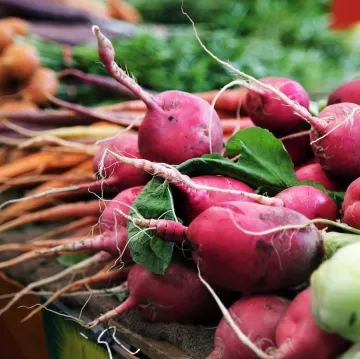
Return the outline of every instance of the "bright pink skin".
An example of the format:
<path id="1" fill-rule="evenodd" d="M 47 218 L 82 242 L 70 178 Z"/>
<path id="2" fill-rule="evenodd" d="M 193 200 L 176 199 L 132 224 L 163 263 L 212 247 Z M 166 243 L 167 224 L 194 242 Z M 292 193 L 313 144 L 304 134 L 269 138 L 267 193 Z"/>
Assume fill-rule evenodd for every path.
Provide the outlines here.
<path id="1" fill-rule="evenodd" d="M 284 207 L 294 210 L 302 214 L 311 220 L 318 218 L 326 219 L 334 221 L 337 219 L 338 213 L 337 207 L 334 201 L 325 193 L 319 189 L 311 186 L 295 186 L 286 189 L 277 194 L 275 197 L 282 199 L 284 202 Z M 323 229 L 330 226 L 327 224 L 318 223 L 314 225 L 319 229 Z"/>
<path id="2" fill-rule="evenodd" d="M 188 323 L 195 324 L 208 322 L 218 317 L 220 313 L 217 305 L 207 288 L 203 285 L 199 279 L 197 271 L 192 263 L 180 263 L 176 261 L 172 261 L 166 271 L 165 275 L 154 274 L 143 267 L 137 264 L 133 266 L 128 276 L 128 284 L 130 295 L 127 300 L 115 309 L 116 313 L 112 313 L 120 316 L 131 309 L 138 309 L 142 317 L 148 321 L 153 322 L 169 322 Z M 110 316 L 106 314 L 98 319 L 98 323 L 107 322 Z"/>
<path id="3" fill-rule="evenodd" d="M 290 156 L 294 165 L 294 166 L 298 166 L 304 163 L 314 156 L 310 146 L 310 135 L 305 135 L 300 137 L 284 140 L 282 141 L 284 145 L 286 150 Z"/>
<path id="4" fill-rule="evenodd" d="M 104 168 L 101 175 L 108 180 L 104 182 L 114 186 L 120 190 L 136 186 L 145 185 L 148 181 L 150 177 L 147 173 L 131 165 L 122 163 L 110 154 L 107 154 L 104 158 Z M 120 155 L 135 158 L 140 158 L 137 140 L 137 135 L 133 134 L 121 134 L 106 142 L 102 143 L 100 150 L 97 153 L 94 158 L 94 172 L 98 173 L 99 169 L 99 165 L 103 157 L 105 150 L 108 149 Z"/>
<path id="5" fill-rule="evenodd" d="M 311 163 L 303 166 L 297 169 L 295 173 L 298 180 L 308 180 L 316 182 L 322 184 L 326 189 L 330 191 L 335 191 L 339 189 L 336 184 L 323 169 L 319 163 Z"/>
<path id="6" fill-rule="evenodd" d="M 283 225 L 297 225 L 308 223 L 309 219 L 297 212 L 283 207 L 273 207 L 247 202 L 229 202 L 219 204 L 209 208 L 192 221 L 187 230 L 186 234 L 190 241 L 193 248 L 193 259 L 199 263 L 202 274 L 212 282 L 229 290 L 248 292 L 262 292 L 295 286 L 307 280 L 312 272 L 321 261 L 322 253 L 322 243 L 321 234 L 313 224 L 308 227 L 299 231 L 289 230 L 262 235 L 245 234 L 240 228 L 254 232 L 267 231 Z M 168 225 L 168 232 L 173 233 Z"/>
<path id="7" fill-rule="evenodd" d="M 211 113 L 211 105 L 197 96 L 183 92 L 177 91 L 166 91 L 155 97 L 155 100 L 158 106 L 149 108 L 147 113 L 140 127 L 138 137 L 139 148 L 141 157 L 148 160 L 158 162 L 163 162 L 174 165 L 177 165 L 189 159 L 198 157 L 210 153 L 209 130 L 209 125 Z M 212 138 L 211 137 L 212 144 L 211 148 L 213 153 L 220 153 L 223 146 L 223 131 L 216 110 L 213 114 L 211 130 Z"/>
<path id="8" fill-rule="evenodd" d="M 299 115 L 295 114 L 292 108 L 285 104 L 272 93 L 268 92 L 257 92 L 250 90 L 247 95 L 245 108 L 246 107 L 248 114 L 255 124 L 255 125 L 269 130 L 278 136 L 298 132 L 302 127 L 304 121 Z M 309 96 L 303 87 L 295 81 L 290 79 L 279 77 L 267 77 L 260 80 L 265 84 L 273 86 L 279 90 L 292 100 L 296 102 L 307 109 L 309 108 Z"/>
<path id="9" fill-rule="evenodd" d="M 355 179 L 360 177 L 360 153 L 359 149 L 360 131 L 360 110 L 354 113 L 351 120 L 345 121 L 355 108 L 359 108 L 358 105 L 350 103 L 341 103 L 326 107 L 318 116 L 320 120 L 312 122 L 311 141 L 317 140 L 325 135 L 327 136 L 312 144 L 312 148 L 315 155 L 325 171 L 330 173 L 333 178 L 345 185 L 350 183 Z M 330 133 L 331 129 L 343 122 L 344 123 Z"/>
<path id="10" fill-rule="evenodd" d="M 288 300 L 280 297 L 268 295 L 257 295 L 259 296 L 244 297 L 236 302 L 230 307 L 229 311 L 235 322 L 244 334 L 256 345 L 262 350 L 266 352 L 266 349 L 275 345 L 275 334 L 277 325 L 287 309 L 290 303 Z M 256 359 L 257 357 L 252 350 L 251 350 L 240 341 L 234 331 L 229 325 L 224 317 L 220 322 L 217 328 L 214 341 L 215 349 L 208 359 L 234 359 L 238 358 L 245 359 Z"/>
<path id="11" fill-rule="evenodd" d="M 352 227 L 360 229 L 360 177 L 350 184 L 345 193 L 344 201 L 342 207 L 343 216 L 341 221 Z"/>
<path id="12" fill-rule="evenodd" d="M 344 84 L 335 89 L 330 95 L 328 101 L 328 105 L 336 104 L 339 103 L 348 102 L 360 105 L 360 79 L 358 79 L 351 81 L 347 82 Z"/>
<path id="13" fill-rule="evenodd" d="M 311 312 L 311 289 L 306 289 L 295 298 L 287 311 L 280 321 L 276 331 L 276 342 L 278 350 L 275 356 L 276 359 L 332 359 L 342 352 L 348 347 L 348 343 L 344 339 L 337 335 L 328 333 L 319 328 L 313 318 Z"/>
<path id="14" fill-rule="evenodd" d="M 243 201 L 254 202 L 256 201 L 246 197 L 237 195 L 210 191 L 205 191 L 195 190 L 182 183 L 177 182 L 173 184 L 178 187 L 182 192 L 178 201 L 181 206 L 179 206 L 179 216 L 187 223 L 189 223 L 205 210 L 218 203 L 233 201 Z M 223 189 L 229 189 L 242 191 L 250 193 L 256 193 L 253 189 L 244 183 L 228 177 L 209 175 L 207 176 L 200 176 L 192 178 L 192 181 L 199 185 L 203 185 L 215 187 Z"/>

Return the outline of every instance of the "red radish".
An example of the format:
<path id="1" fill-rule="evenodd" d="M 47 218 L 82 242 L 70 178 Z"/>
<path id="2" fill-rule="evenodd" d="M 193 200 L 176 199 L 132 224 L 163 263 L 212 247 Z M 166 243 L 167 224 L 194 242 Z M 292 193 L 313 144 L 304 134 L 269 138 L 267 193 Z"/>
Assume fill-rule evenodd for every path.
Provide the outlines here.
<path id="1" fill-rule="evenodd" d="M 325 188 L 326 189 L 330 191 L 336 191 L 338 188 L 336 184 L 328 175 L 323 169 L 319 163 L 310 163 L 298 168 L 296 171 L 296 178 L 299 180 L 308 180 L 316 182 L 322 184 Z"/>
<path id="2" fill-rule="evenodd" d="M 275 334 L 277 325 L 287 309 L 290 303 L 288 300 L 280 297 L 268 295 L 259 295 L 257 296 L 245 297 L 237 301 L 230 307 L 229 311 L 234 321 L 246 336 L 258 347 L 264 351 L 275 345 Z M 257 358 L 253 351 L 243 344 L 229 325 L 224 317 L 220 322 L 216 330 L 214 343 L 215 349 L 207 359 L 234 359 L 238 358 L 245 359 L 250 359 Z"/>
<path id="3" fill-rule="evenodd" d="M 350 103 L 341 103 L 326 107 L 318 116 L 321 121 L 317 121 L 313 126 L 311 134 L 312 148 L 322 167 L 334 177 L 345 184 L 347 184 L 360 176 L 360 151 L 358 151 L 358 146 L 360 130 L 360 106 Z"/>
<path id="4" fill-rule="evenodd" d="M 63 252 L 82 251 L 84 250 L 92 252 L 104 251 L 111 254 L 115 258 L 119 257 L 123 262 L 127 262 L 131 260 L 131 257 L 129 249 L 127 245 L 128 241 L 126 224 L 128 223 L 125 218 L 116 211 L 118 210 L 126 214 L 130 213 L 131 206 L 138 195 L 142 190 L 144 186 L 138 186 L 127 189 L 123 191 L 110 201 L 100 218 L 100 228 L 101 234 L 84 240 L 80 240 L 66 244 L 58 246 L 49 250 L 39 251 L 40 254 L 46 254 L 56 252 Z"/>
<path id="5" fill-rule="evenodd" d="M 139 148 L 141 157 L 154 161 L 163 162 L 174 165 L 179 164 L 189 159 L 197 157 L 214 152 L 220 153 L 223 145 L 223 133 L 218 115 L 206 101 L 195 95 L 177 91 L 166 91 L 154 97 L 146 92 L 116 64 L 114 60 L 115 56 L 114 49 L 111 43 L 100 31 L 98 27 L 94 26 L 93 31 L 98 41 L 98 47 L 99 57 L 109 73 L 120 83 L 128 88 L 146 104 L 147 112 L 139 130 Z"/>
<path id="6" fill-rule="evenodd" d="M 312 272 L 319 264 L 323 255 L 321 234 L 313 224 L 308 224 L 309 220 L 301 214 L 287 208 L 266 206 L 247 202 L 226 202 L 211 207 L 194 219 L 188 228 L 175 221 L 165 220 L 150 220 L 125 217 L 140 227 L 149 228 L 155 228 L 157 235 L 167 240 L 181 244 L 186 237 L 190 242 L 193 250 L 193 258 L 199 265 L 202 274 L 213 283 L 221 287 L 236 291 L 253 292 L 261 292 L 279 289 L 297 285 L 307 280 Z"/>
<path id="7" fill-rule="evenodd" d="M 311 309 L 311 289 L 309 288 L 300 293 L 294 300 L 279 323 L 276 332 L 276 338 L 277 352 L 274 357 L 278 359 L 332 359 L 345 350 L 349 345 L 347 341 L 338 335 L 328 333 L 319 328 L 312 316 Z"/>
<path id="8" fill-rule="evenodd" d="M 168 267 L 165 275 L 154 274 L 143 267 L 139 265 L 134 265 L 130 271 L 128 277 L 128 286 L 130 294 L 126 301 L 114 309 L 99 317 L 88 325 L 91 327 L 104 323 L 117 316 L 120 316 L 130 310 L 137 309 L 143 318 L 152 322 L 168 322 L 189 323 L 194 324 L 211 321 L 219 315 L 219 311 L 216 303 L 207 289 L 198 278 L 198 274 L 192 263 L 185 263 L 174 261 Z"/>
<path id="9" fill-rule="evenodd" d="M 120 153 L 125 154 L 134 158 L 139 158 L 139 154 L 137 144 L 137 136 L 133 134 L 120 134 L 108 141 L 103 143 L 100 149 L 94 157 L 94 171 L 98 172 L 101 177 L 97 181 L 64 187 L 51 189 L 29 196 L 18 199 L 10 200 L 1 204 L 0 209 L 8 204 L 29 200 L 30 199 L 44 197 L 50 195 L 56 195 L 68 192 L 95 191 L 105 188 L 114 187 L 120 191 L 132 187 L 147 184 L 149 177 L 143 170 L 138 169 L 131 165 L 121 163 L 112 155 L 106 152 L 109 148 L 116 152 L 110 153 Z"/>
<path id="10" fill-rule="evenodd" d="M 276 197 L 282 199 L 284 203 L 284 207 L 294 210 L 302 214 L 311 220 L 318 218 L 328 219 L 334 221 L 337 219 L 338 212 L 336 204 L 328 195 L 321 190 L 312 186 L 303 186 L 301 185 L 288 188 L 277 194 Z M 320 229 L 328 227 L 328 224 L 317 223 L 316 226 Z"/>
<path id="11" fill-rule="evenodd" d="M 360 79 L 356 79 L 345 83 L 335 89 L 330 95 L 328 99 L 328 105 L 329 105 L 346 102 L 352 103 L 360 105 Z"/>
<path id="12" fill-rule="evenodd" d="M 292 138 L 284 139 L 282 141 L 286 150 L 290 156 L 294 164 L 294 166 L 298 166 L 304 163 L 312 157 L 314 156 L 310 146 L 310 138 L 309 134 L 301 136 Z"/>
<path id="13" fill-rule="evenodd" d="M 342 207 L 343 216 L 341 221 L 352 227 L 360 229 L 360 177 L 350 184 L 345 193 L 344 201 Z"/>
<path id="14" fill-rule="evenodd" d="M 255 124 L 257 126 L 265 128 L 277 135 L 283 135 L 295 132 L 302 128 L 302 125 L 304 121 L 299 115 L 295 114 L 292 108 L 286 105 L 272 94 L 259 89 L 253 88 L 247 94 L 245 107 L 250 117 Z M 290 79 L 279 77 L 267 77 L 260 80 L 260 81 L 277 89 L 287 96 L 289 98 L 307 109 L 309 108 L 309 96 L 303 87 L 295 81 Z"/>

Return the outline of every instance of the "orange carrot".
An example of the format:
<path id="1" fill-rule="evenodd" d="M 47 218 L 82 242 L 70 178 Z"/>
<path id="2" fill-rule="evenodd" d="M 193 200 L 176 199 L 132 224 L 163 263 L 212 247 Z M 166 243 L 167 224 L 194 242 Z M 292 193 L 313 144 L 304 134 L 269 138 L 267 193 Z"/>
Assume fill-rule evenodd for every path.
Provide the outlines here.
<path id="1" fill-rule="evenodd" d="M 36 48 L 28 44 L 24 43 L 14 44 L 7 46 L 3 52 L 1 59 L 1 64 L 6 66 L 10 76 L 16 79 L 21 80 L 25 80 L 29 78 L 40 65 L 40 57 L 38 52 Z"/>
<path id="2" fill-rule="evenodd" d="M 11 27 L 7 24 L 0 24 L 0 51 L 2 51 L 7 47 L 13 42 L 13 37 L 14 33 Z"/>
<path id="3" fill-rule="evenodd" d="M 0 25 L 4 24 L 8 26 L 12 29 L 15 34 L 26 36 L 29 34 L 30 30 L 30 26 L 29 22 L 17 17 L 8 17 L 0 20 Z"/>
<path id="4" fill-rule="evenodd" d="M 34 102 L 37 104 L 42 104 L 48 101 L 47 97 L 43 94 L 46 93 L 54 96 L 57 92 L 59 82 L 56 73 L 52 70 L 48 68 L 41 67 L 36 69 L 34 73 L 32 74 L 26 87 L 22 92 L 23 98 L 29 101 Z"/>
<path id="5" fill-rule="evenodd" d="M 109 0 L 108 3 L 108 13 L 111 17 L 131 23 L 139 23 L 142 19 L 140 13 L 131 5 L 125 1 L 123 0 Z"/>
<path id="6" fill-rule="evenodd" d="M 0 226 L 0 232 L 2 232 L 22 226 L 30 223 L 42 221 L 45 222 L 58 222 L 66 220 L 70 218 L 74 218 L 86 216 L 99 216 L 101 207 L 98 200 L 92 200 L 92 201 L 69 203 L 59 205 L 46 209 L 21 215 L 15 219 L 4 224 Z"/>
<path id="7" fill-rule="evenodd" d="M 79 237 L 86 236 L 91 233 L 94 227 L 98 221 L 98 217 L 88 216 L 72 222 L 63 226 L 58 227 L 55 229 L 47 232 L 35 238 L 34 241 L 47 240 L 45 239 L 54 238 L 60 235 L 64 235 L 65 234 L 74 232 L 73 234 L 75 237 Z M 73 231 L 77 230 L 76 232 Z"/>
<path id="8" fill-rule="evenodd" d="M 54 202 L 56 199 L 61 198 L 61 194 L 56 196 L 47 196 L 13 204 L 1 211 L 0 216 L 0 223 L 3 223 L 13 218 L 15 218 L 26 212 L 42 208 Z M 68 183 L 61 180 L 61 176 L 58 180 L 50 181 L 43 184 L 28 192 L 27 194 L 30 195 L 36 194 L 52 188 L 59 188 L 68 185 Z M 92 170 L 93 164 L 92 159 L 89 159 L 64 174 L 73 174 L 83 170 L 88 171 Z"/>
<path id="9" fill-rule="evenodd" d="M 47 170 L 62 169 L 70 168 L 77 165 L 82 162 L 86 160 L 90 156 L 84 154 L 76 153 L 62 153 L 60 157 L 59 154 L 55 152 L 39 152 L 21 158 L 13 162 L 0 167 L 0 178 L 11 178 L 19 176 L 30 172 Z"/>
<path id="10" fill-rule="evenodd" d="M 37 105 L 30 101 L 26 100 L 14 100 L 12 101 L 6 101 L 4 104 L 0 105 L 0 110 L 5 111 L 21 111 L 34 112 L 38 110 L 38 109 Z"/>
<path id="11" fill-rule="evenodd" d="M 117 104 L 111 105 L 102 106 L 98 107 L 99 109 L 108 111 L 113 112 L 122 111 L 137 112 L 141 112 L 146 113 L 147 109 L 146 105 L 140 100 L 130 100 L 132 101 L 128 101 Z"/>

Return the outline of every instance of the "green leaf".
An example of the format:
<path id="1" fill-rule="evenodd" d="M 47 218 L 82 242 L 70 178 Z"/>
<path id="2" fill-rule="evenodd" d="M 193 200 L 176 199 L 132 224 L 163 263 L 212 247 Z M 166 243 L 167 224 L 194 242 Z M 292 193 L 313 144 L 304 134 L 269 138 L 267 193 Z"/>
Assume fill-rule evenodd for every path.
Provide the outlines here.
<path id="1" fill-rule="evenodd" d="M 63 255 L 57 258 L 57 262 L 64 267 L 70 267 L 90 257 L 89 255 L 82 253 L 73 253 L 75 254 L 71 254 Z"/>
<path id="2" fill-rule="evenodd" d="M 158 274 L 164 274 L 171 260 L 173 251 L 174 244 L 158 237 L 153 230 L 145 230 L 138 227 L 129 220 L 127 229 L 128 231 L 129 245 L 132 257 L 134 261 L 151 271 Z M 159 218 L 174 220 L 175 216 L 173 212 L 173 201 L 172 196 L 168 182 L 159 178 L 153 178 L 145 187 L 134 202 L 130 215 L 137 218 L 156 219 L 161 219 Z"/>

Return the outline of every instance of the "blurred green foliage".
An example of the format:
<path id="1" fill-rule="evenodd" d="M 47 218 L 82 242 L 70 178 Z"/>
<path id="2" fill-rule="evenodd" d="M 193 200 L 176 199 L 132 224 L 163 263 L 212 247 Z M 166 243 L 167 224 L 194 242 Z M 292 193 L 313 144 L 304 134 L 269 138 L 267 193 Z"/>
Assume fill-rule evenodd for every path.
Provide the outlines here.
<path id="1" fill-rule="evenodd" d="M 298 81 L 310 92 L 321 97 L 343 82 L 352 78 L 360 70 L 360 57 L 357 48 L 351 47 L 352 33 L 333 32 L 329 28 L 329 0 L 224 0 L 211 1 L 207 0 L 184 0 L 184 8 L 196 23 L 203 41 L 212 52 L 222 59 L 228 61 L 241 70 L 258 78 L 269 76 L 281 76 L 293 78 Z M 129 0 L 142 12 L 145 22 L 168 23 L 169 37 L 160 37 L 150 32 L 146 23 L 140 26 L 137 35 L 129 39 L 118 38 L 113 41 L 116 52 L 117 62 L 135 76 L 140 84 L 156 91 L 175 89 L 192 92 L 198 92 L 222 87 L 235 76 L 205 53 L 196 40 L 188 19 L 181 13 L 181 0 Z M 104 67 L 100 63 L 95 46 L 82 45 L 73 47 L 73 67 L 92 73 L 106 74 Z M 47 43 L 38 39 L 31 39 L 41 52 L 44 65 L 58 70 L 64 67 L 61 45 Z M 84 101 L 94 98 L 90 89 L 82 92 Z"/>

